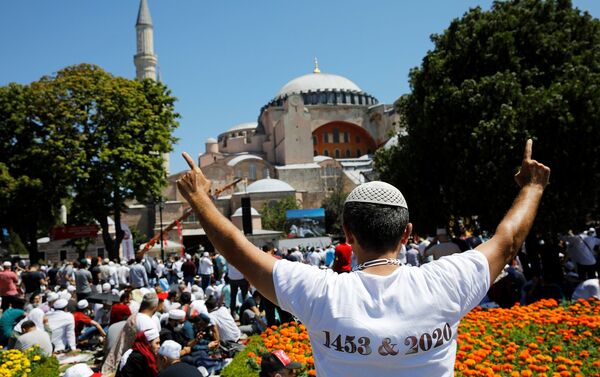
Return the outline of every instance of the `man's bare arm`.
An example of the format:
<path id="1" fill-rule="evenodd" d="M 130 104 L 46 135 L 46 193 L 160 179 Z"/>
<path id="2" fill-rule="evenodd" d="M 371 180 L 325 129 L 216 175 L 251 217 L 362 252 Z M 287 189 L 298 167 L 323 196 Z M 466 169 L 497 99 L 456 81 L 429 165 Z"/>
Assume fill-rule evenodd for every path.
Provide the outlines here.
<path id="1" fill-rule="evenodd" d="M 217 209 L 209 195 L 211 183 L 196 165 L 188 154 L 184 152 L 183 156 L 190 167 L 190 171 L 177 181 L 178 189 L 194 210 L 198 217 L 201 224 L 209 239 L 216 249 L 250 281 L 259 291 L 264 296 L 271 302 L 276 303 L 276 298 L 272 274 L 276 259 L 260 250 L 254 245 L 227 219 Z"/>
<path id="2" fill-rule="evenodd" d="M 485 254 L 490 266 L 490 282 L 494 282 L 503 269 L 505 265 L 515 258 L 531 228 L 544 190 L 549 181 L 550 169 L 537 161 L 531 159 L 532 151 L 532 141 L 530 138 L 526 144 L 521 170 L 515 175 L 515 179 L 521 189 L 511 208 L 497 227 L 495 235 L 487 242 L 480 245 L 475 249 Z"/>

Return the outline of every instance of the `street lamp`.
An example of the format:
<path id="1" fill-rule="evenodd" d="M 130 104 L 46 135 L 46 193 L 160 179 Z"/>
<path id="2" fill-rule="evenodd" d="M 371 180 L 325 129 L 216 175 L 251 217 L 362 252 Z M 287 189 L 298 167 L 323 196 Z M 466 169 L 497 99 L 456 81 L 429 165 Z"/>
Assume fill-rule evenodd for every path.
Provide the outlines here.
<path id="1" fill-rule="evenodd" d="M 163 220 L 162 215 L 164 207 L 164 201 L 162 197 L 158 200 L 159 210 L 159 215 L 160 227 L 159 225 L 160 231 L 160 242 L 161 256 L 161 260 L 165 261 L 164 249 L 163 228 Z"/>

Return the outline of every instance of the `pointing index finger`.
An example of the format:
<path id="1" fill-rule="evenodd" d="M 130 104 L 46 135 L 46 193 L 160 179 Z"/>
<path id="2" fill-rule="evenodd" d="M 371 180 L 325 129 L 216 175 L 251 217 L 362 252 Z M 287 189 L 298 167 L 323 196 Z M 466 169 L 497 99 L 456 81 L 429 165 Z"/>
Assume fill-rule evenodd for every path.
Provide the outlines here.
<path id="1" fill-rule="evenodd" d="M 190 169 L 194 170 L 197 168 L 195 164 L 195 163 L 192 158 L 187 152 L 183 152 L 182 155 L 184 159 L 185 159 L 188 164 L 190 168 Z"/>
<path id="2" fill-rule="evenodd" d="M 532 152 L 532 146 L 533 142 L 532 139 L 528 139 L 526 143 L 526 144 L 524 152 L 524 160 L 529 161 L 531 160 Z"/>

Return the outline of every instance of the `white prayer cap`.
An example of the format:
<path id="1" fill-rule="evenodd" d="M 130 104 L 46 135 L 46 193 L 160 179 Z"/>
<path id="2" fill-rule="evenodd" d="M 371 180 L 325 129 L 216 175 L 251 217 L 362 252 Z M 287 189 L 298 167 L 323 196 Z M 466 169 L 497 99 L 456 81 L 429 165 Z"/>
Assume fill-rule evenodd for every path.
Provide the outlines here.
<path id="1" fill-rule="evenodd" d="M 113 266 L 116 264 L 112 261 L 111 260 L 108 264 L 110 265 L 108 266 Z"/>
<path id="2" fill-rule="evenodd" d="M 121 294 L 119 290 L 117 289 L 112 289 L 111 293 L 115 295 L 116 295 L 120 296 Z"/>
<path id="3" fill-rule="evenodd" d="M 10 261 L 7 261 L 3 262 L 3 267 L 8 267 L 9 269 L 12 265 L 12 263 Z"/>
<path id="4" fill-rule="evenodd" d="M 205 297 L 203 292 L 195 292 L 194 294 L 193 292 L 194 299 L 197 300 L 203 300 L 204 298 Z"/>
<path id="5" fill-rule="evenodd" d="M 160 355 L 174 360 L 178 360 L 180 357 L 180 352 L 182 348 L 181 345 L 176 342 L 172 340 L 167 340 L 163 342 L 163 343 L 160 347 L 158 353 Z"/>
<path id="6" fill-rule="evenodd" d="M 65 300 L 69 300 L 71 298 L 71 294 L 68 292 L 67 292 L 64 291 L 59 293 L 59 298 Z"/>
<path id="7" fill-rule="evenodd" d="M 148 288 L 142 287 L 141 289 L 140 287 L 140 292 L 142 295 L 143 296 L 148 293 L 150 293 L 150 290 Z"/>
<path id="8" fill-rule="evenodd" d="M 181 304 L 176 302 L 177 303 L 173 303 L 170 307 L 173 311 L 173 309 L 177 309 L 181 307 Z"/>
<path id="9" fill-rule="evenodd" d="M 592 227 L 590 229 L 589 227 L 588 234 L 589 235 L 595 235 L 596 233 L 596 229 Z"/>
<path id="10" fill-rule="evenodd" d="M 88 301 L 84 299 L 79 301 L 78 300 L 77 307 L 79 309 L 84 309 L 88 307 L 89 305 Z"/>
<path id="11" fill-rule="evenodd" d="M 150 328 L 146 330 L 144 330 L 144 335 L 145 335 L 148 342 L 150 342 L 159 337 L 159 333 L 157 329 L 155 328 Z"/>
<path id="12" fill-rule="evenodd" d="M 397 188 L 387 183 L 379 181 L 371 181 L 357 186 L 348 196 L 345 203 L 354 202 L 360 202 L 408 208 L 405 198 Z"/>
<path id="13" fill-rule="evenodd" d="M 61 298 L 61 299 L 56 300 L 53 305 L 54 309 L 58 309 L 59 310 L 63 309 L 68 305 L 68 301 L 64 299 Z"/>
<path id="14" fill-rule="evenodd" d="M 94 373 L 90 367 L 87 364 L 82 363 L 74 365 L 66 370 L 64 374 L 64 377 L 89 377 L 93 375 Z"/>
<path id="15" fill-rule="evenodd" d="M 103 293 L 107 293 L 111 291 L 111 284 L 109 283 L 104 283 L 102 286 L 102 291 Z"/>
<path id="16" fill-rule="evenodd" d="M 110 260 L 107 258 L 105 258 L 103 262 L 104 263 L 109 263 Z"/>
<path id="17" fill-rule="evenodd" d="M 176 320 L 184 320 L 185 318 L 185 311 L 178 309 L 171 309 L 169 312 L 169 319 Z"/>
<path id="18" fill-rule="evenodd" d="M 76 287 L 72 285 L 70 285 L 67 287 L 67 291 L 69 292 L 73 292 L 76 291 Z"/>
<path id="19" fill-rule="evenodd" d="M 41 266 L 40 267 L 41 272 L 42 271 L 46 271 L 47 270 L 47 266 L 43 265 Z"/>
<path id="20" fill-rule="evenodd" d="M 58 294 L 54 292 L 51 292 L 47 295 L 46 300 L 48 302 L 52 302 L 57 300 L 58 298 L 59 300 L 59 296 Z"/>
<path id="21" fill-rule="evenodd" d="M 186 253 L 185 256 L 186 259 L 190 260 L 191 259 L 191 255 Z"/>
<path id="22" fill-rule="evenodd" d="M 204 257 L 208 257 L 209 256 L 209 252 L 204 252 L 203 255 Z"/>

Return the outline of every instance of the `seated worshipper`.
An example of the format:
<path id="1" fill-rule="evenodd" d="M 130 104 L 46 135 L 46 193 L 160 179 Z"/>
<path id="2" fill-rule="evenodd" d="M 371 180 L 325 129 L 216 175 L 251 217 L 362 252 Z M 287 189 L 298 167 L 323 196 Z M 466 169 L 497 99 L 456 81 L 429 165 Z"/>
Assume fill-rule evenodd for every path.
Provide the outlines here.
<path id="1" fill-rule="evenodd" d="M 317 376 L 424 376 L 453 377 L 456 355 L 458 326 L 461 319 L 480 302 L 505 265 L 515 258 L 531 228 L 550 175 L 550 169 L 532 158 L 532 140 L 528 139 L 526 145 L 520 170 L 514 177 L 519 189 L 516 199 L 496 229 L 494 236 L 476 249 L 450 255 L 418 267 L 401 266 L 396 258 L 402 245 L 407 243 L 412 230 L 408 215 L 408 206 L 401 192 L 388 183 L 373 181 L 359 185 L 348 195 L 342 211 L 343 231 L 357 258 L 355 270 L 342 274 L 284 260 L 278 260 L 267 253 L 262 253 L 217 209 L 210 195 L 211 184 L 187 153 L 183 154 L 191 169 L 177 180 L 178 190 L 190 204 L 213 246 L 255 286 L 265 298 L 293 314 L 305 325 L 309 334 Z M 438 335 L 439 347 L 418 340 Z M 340 352 L 339 339 L 347 343 L 344 352 Z"/>
<path id="2" fill-rule="evenodd" d="M 30 312 L 18 323 L 14 327 L 14 332 L 13 336 L 18 336 L 23 334 L 22 328 L 22 324 L 27 321 L 32 321 L 36 326 L 38 330 L 46 331 L 50 336 L 51 332 L 48 322 L 48 319 L 46 315 L 43 310 L 39 308 L 35 308 Z"/>
<path id="3" fill-rule="evenodd" d="M 80 363 L 81 364 L 76 364 L 66 370 L 63 377 L 101 377 L 101 373 L 94 373 L 92 369 L 86 364 Z"/>
<path id="4" fill-rule="evenodd" d="M 200 346 L 205 345 L 209 349 L 213 349 L 218 347 L 220 343 L 220 338 L 218 330 L 215 325 L 207 314 L 202 313 L 189 319 L 192 324 L 196 335 L 196 339 L 192 344 L 196 343 L 200 345 Z"/>
<path id="5" fill-rule="evenodd" d="M 121 294 L 119 302 L 112 305 L 110 315 L 110 325 L 127 319 L 132 313 L 129 307 L 129 303 L 131 299 L 131 292 L 127 290 L 122 294 Z"/>
<path id="6" fill-rule="evenodd" d="M 111 303 L 106 301 L 102 303 L 101 307 L 96 310 L 94 314 L 94 320 L 102 326 L 102 328 L 107 328 L 110 324 L 111 307 Z"/>
<path id="7" fill-rule="evenodd" d="M 156 293 L 151 292 L 145 294 L 140 305 L 140 309 L 136 316 L 136 323 L 137 331 L 143 331 L 149 328 L 155 328 L 159 333 L 161 329 L 160 321 L 155 318 L 153 314 L 157 311 L 159 301 Z"/>
<path id="8" fill-rule="evenodd" d="M 184 323 L 186 318 L 186 314 L 183 310 L 179 309 L 171 309 L 168 314 L 168 320 L 166 324 L 162 328 L 160 332 L 160 339 L 161 343 L 167 340 L 171 340 L 176 342 L 181 345 L 182 348 L 187 346 L 188 341 L 182 333 Z M 186 351 L 185 347 L 182 356 L 189 352 L 189 347 Z"/>
<path id="9" fill-rule="evenodd" d="M 158 371 L 156 357 L 160 344 L 159 332 L 154 328 L 150 328 L 146 330 L 138 332 L 131 349 L 125 352 L 122 356 L 119 367 L 115 377 L 157 377 Z"/>
<path id="10" fill-rule="evenodd" d="M 206 306 L 209 312 L 209 316 L 211 323 L 215 325 L 217 329 L 221 343 L 237 342 L 241 335 L 241 333 L 229 311 L 226 307 L 222 306 L 218 307 L 214 298 L 212 298 L 206 301 Z"/>
<path id="11" fill-rule="evenodd" d="M 252 297 L 247 298 L 242 305 L 240 311 L 241 315 L 240 330 L 243 334 L 250 335 L 260 333 L 266 329 L 267 325 L 263 319 L 258 308 L 260 304 L 262 297 L 256 289 L 252 295 Z"/>
<path id="12" fill-rule="evenodd" d="M 261 365 L 261 369 L 259 373 L 259 377 L 282 377 L 295 376 L 296 374 L 295 370 L 301 368 L 302 364 L 291 360 L 287 354 L 282 350 L 277 350 L 270 353 L 262 355 Z"/>
<path id="13" fill-rule="evenodd" d="M 21 334 L 17 339 L 14 348 L 23 351 L 37 345 L 45 356 L 52 356 L 52 345 L 49 334 L 43 329 L 40 330 L 34 322 L 29 319 L 21 324 Z"/>
<path id="14" fill-rule="evenodd" d="M 25 311 L 28 312 L 35 308 L 41 307 L 42 303 L 42 294 L 38 291 L 34 291 L 36 292 L 33 292 L 29 299 L 29 303 L 26 304 L 24 308 Z"/>
<path id="15" fill-rule="evenodd" d="M 197 368 L 187 363 L 181 362 L 180 358 L 181 356 L 182 348 L 180 344 L 172 340 L 167 340 L 161 343 L 158 353 L 158 365 L 160 370 L 159 377 L 204 377 Z"/>
<path id="16" fill-rule="evenodd" d="M 91 319 L 86 313 L 89 306 L 88 300 L 80 300 L 77 304 L 77 311 L 73 314 L 75 322 L 75 333 L 79 342 L 86 340 L 93 336 L 94 334 L 99 333 L 102 337 L 106 337 L 106 333 L 102 327 L 99 323 Z"/>
<path id="17" fill-rule="evenodd" d="M 61 352 L 69 349 L 73 351 L 77 350 L 76 346 L 75 329 L 75 322 L 73 314 L 72 314 L 66 310 L 68 303 L 66 299 L 59 299 L 53 304 L 54 310 L 47 314 L 48 318 L 48 323 L 51 330 L 51 336 L 54 347 L 54 352 Z"/>
<path id="18" fill-rule="evenodd" d="M 14 327 L 25 315 L 24 307 L 26 301 L 18 297 L 14 297 L 12 300 L 12 305 L 10 308 L 3 312 L 2 317 L 0 317 L 0 346 L 7 346 L 13 334 Z"/>
<path id="19" fill-rule="evenodd" d="M 596 298 L 594 299 L 600 300 L 600 278 L 592 278 L 594 279 L 589 279 L 582 282 L 576 287 L 572 295 L 572 300 L 576 300 L 581 299 L 587 300 L 591 298 Z"/>
<path id="20" fill-rule="evenodd" d="M 191 304 L 192 300 L 192 296 L 190 292 L 183 292 L 180 296 L 181 309 L 186 313 L 187 318 L 191 317 L 192 309 Z M 183 325 L 182 334 L 186 339 L 188 341 L 192 341 L 195 337 L 194 333 L 193 328 L 190 322 L 186 320 Z"/>

